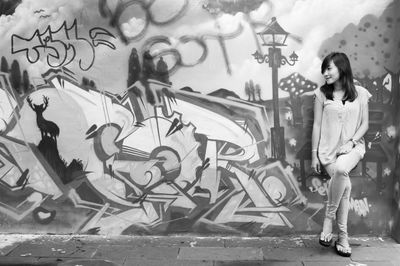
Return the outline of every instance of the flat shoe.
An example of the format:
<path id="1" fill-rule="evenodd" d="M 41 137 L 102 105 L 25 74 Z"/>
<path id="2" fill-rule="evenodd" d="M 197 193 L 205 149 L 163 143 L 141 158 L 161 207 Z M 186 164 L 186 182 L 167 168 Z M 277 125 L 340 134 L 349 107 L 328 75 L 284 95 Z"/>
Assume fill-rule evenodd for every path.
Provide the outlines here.
<path id="1" fill-rule="evenodd" d="M 351 249 L 349 248 L 348 248 L 340 244 L 336 241 L 335 242 L 335 249 L 337 254 L 344 257 L 350 257 L 351 255 L 351 251 L 346 252 L 338 249 L 338 246 L 340 246 L 344 249 L 346 250 L 347 249 Z"/>
<path id="2" fill-rule="evenodd" d="M 327 247 L 331 246 L 332 242 L 332 233 L 329 233 L 325 235 L 322 231 L 319 239 L 319 243 L 323 246 Z"/>

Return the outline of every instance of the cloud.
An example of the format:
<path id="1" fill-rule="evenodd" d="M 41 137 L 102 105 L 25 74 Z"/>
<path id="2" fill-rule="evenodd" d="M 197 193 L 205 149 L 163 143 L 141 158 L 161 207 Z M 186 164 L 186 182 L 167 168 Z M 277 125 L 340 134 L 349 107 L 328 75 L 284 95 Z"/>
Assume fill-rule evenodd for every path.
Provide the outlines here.
<path id="1" fill-rule="evenodd" d="M 238 13 L 233 16 L 228 14 L 223 14 L 223 15 L 219 17 L 217 21 L 219 25 L 216 25 L 217 29 L 219 27 L 222 33 L 230 33 L 236 31 L 240 25 L 240 24 L 244 22 L 243 15 L 242 13 Z"/>
<path id="2" fill-rule="evenodd" d="M 125 36 L 130 37 L 134 37 L 138 35 L 143 30 L 145 26 L 145 21 L 142 19 L 133 17 L 127 22 L 122 24 L 121 27 L 123 32 Z"/>
<path id="3" fill-rule="evenodd" d="M 184 10 L 185 4 L 186 1 L 192 2 L 190 0 L 173 0 L 175 1 L 167 0 L 157 0 L 152 3 L 150 7 L 154 20 L 161 22 L 167 21 L 172 18 L 176 16 L 180 11 Z"/>
<path id="4" fill-rule="evenodd" d="M 272 6 L 271 2 L 263 2 L 258 9 L 250 12 L 249 15 L 252 20 L 257 21 L 266 21 L 269 14 L 271 14 L 273 6 Z"/>
<path id="5" fill-rule="evenodd" d="M 27 67 L 27 70 L 30 76 L 31 83 L 35 86 L 39 85 L 44 83 L 44 81 L 42 77 L 41 78 L 41 74 L 45 73 L 49 68 L 49 67 L 45 61 L 43 60 L 38 60 L 37 62 L 33 64 L 29 64 Z"/>

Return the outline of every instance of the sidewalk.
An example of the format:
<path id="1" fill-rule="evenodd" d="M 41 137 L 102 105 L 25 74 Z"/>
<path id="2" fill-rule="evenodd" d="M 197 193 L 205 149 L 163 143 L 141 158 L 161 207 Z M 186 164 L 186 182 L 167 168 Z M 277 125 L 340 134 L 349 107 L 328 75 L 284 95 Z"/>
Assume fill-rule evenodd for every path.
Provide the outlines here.
<path id="1" fill-rule="evenodd" d="M 285 265 L 292 266 L 318 266 L 322 265 L 331 266 L 400 266 L 400 245 L 390 238 L 370 237 L 352 237 L 350 241 L 353 251 L 352 258 L 344 258 L 336 255 L 333 247 L 325 248 L 319 245 L 316 236 L 305 235 L 297 236 L 255 238 L 221 237 L 163 236 L 159 237 L 147 236 L 120 236 L 114 237 L 83 235 L 36 235 L 0 234 L 0 265 L 28 265 L 89 266 L 93 265 L 106 266 L 113 266 L 117 265 L 130 266 L 136 265 L 141 266 L 168 266 L 172 265 L 187 266 L 237 266 L 241 265 L 248 266 L 258 265 L 279 266 Z"/>

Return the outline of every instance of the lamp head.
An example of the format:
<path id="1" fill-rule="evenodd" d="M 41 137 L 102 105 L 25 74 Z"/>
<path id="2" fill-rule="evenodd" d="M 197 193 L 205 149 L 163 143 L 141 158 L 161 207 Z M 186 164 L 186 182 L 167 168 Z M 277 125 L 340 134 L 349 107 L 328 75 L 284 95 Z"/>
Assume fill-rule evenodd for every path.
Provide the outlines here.
<path id="1" fill-rule="evenodd" d="M 257 33 L 260 37 L 262 39 L 264 47 L 265 46 L 285 46 L 285 42 L 289 33 L 287 32 L 280 26 L 275 17 L 272 17 L 271 21 L 262 32 Z"/>
<path id="2" fill-rule="evenodd" d="M 293 53 L 289 56 L 290 60 L 294 62 L 298 61 L 298 56 L 293 50 Z"/>

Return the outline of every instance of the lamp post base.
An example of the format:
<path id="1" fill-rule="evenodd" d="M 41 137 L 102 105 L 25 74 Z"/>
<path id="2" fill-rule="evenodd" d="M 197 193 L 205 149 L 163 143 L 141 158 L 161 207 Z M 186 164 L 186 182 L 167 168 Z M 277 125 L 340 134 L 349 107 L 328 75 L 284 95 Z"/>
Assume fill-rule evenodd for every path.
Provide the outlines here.
<path id="1" fill-rule="evenodd" d="M 285 153 L 285 148 L 284 131 L 284 127 L 272 127 L 271 130 L 271 154 L 272 158 L 278 159 L 280 160 L 284 160 L 286 156 Z"/>

